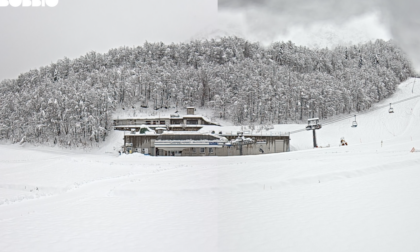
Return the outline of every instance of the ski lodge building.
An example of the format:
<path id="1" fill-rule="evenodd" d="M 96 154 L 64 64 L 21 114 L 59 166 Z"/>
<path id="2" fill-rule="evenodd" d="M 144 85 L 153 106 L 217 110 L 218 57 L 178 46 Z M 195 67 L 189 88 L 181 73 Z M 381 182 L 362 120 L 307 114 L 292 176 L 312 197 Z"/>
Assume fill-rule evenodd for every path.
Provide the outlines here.
<path id="1" fill-rule="evenodd" d="M 251 155 L 286 152 L 289 151 L 290 133 L 268 132 L 271 134 L 253 134 L 249 132 L 225 132 L 213 130 L 207 133 L 202 130 L 207 126 L 220 126 L 218 123 L 212 122 L 208 119 L 199 115 L 194 115 L 195 108 L 188 107 L 186 116 L 172 115 L 168 117 L 149 117 L 117 119 L 114 120 L 114 130 L 119 130 L 124 131 L 124 141 L 123 150 L 128 153 L 137 152 L 154 156 L 224 156 Z"/>

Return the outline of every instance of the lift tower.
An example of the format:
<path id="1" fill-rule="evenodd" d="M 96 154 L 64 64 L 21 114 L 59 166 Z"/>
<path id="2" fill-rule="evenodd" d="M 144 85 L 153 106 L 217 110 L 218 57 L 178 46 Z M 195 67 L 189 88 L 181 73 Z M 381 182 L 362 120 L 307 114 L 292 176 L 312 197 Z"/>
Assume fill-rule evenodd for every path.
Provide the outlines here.
<path id="1" fill-rule="evenodd" d="M 319 124 L 319 118 L 310 118 L 312 119 L 308 119 L 308 126 L 306 126 L 306 130 L 312 130 L 313 132 L 313 140 L 314 148 L 316 148 L 318 147 L 316 139 L 316 130 L 318 130 L 322 128 L 322 126 L 323 125 Z"/>

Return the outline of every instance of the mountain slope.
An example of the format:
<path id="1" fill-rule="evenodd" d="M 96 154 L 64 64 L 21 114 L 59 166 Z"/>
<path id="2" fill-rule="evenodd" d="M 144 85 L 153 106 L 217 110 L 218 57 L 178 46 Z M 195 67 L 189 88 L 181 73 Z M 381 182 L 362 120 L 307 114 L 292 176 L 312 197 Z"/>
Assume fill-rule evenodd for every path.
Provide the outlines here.
<path id="1" fill-rule="evenodd" d="M 194 106 L 210 110 L 212 116 L 230 121 L 236 125 L 280 124 L 302 121 L 307 116 L 329 118 L 335 115 L 364 111 L 394 93 L 398 84 L 414 74 L 404 53 L 391 42 L 377 41 L 356 46 L 319 49 L 311 49 L 288 42 L 277 42 L 266 48 L 239 38 L 228 37 L 217 40 L 194 41 L 187 43 L 166 45 L 162 43 L 145 43 L 143 47 L 113 49 L 104 54 L 93 52 L 74 60 L 63 59 L 44 67 L 21 74 L 16 80 L 5 80 L 0 83 L 0 139 L 5 139 L 14 143 L 24 141 L 36 144 L 57 145 L 69 148 L 87 148 L 105 140 L 112 128 L 111 118 L 118 109 L 141 111 L 141 107 L 148 107 L 156 111 L 163 111 L 173 108 L 179 110 L 189 106 Z"/>

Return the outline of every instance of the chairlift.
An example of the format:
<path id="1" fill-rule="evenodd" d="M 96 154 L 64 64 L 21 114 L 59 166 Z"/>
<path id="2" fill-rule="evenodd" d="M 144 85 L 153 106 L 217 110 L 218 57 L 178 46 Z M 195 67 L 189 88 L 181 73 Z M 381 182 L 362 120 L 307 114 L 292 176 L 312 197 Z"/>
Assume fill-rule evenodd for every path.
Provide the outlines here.
<path id="1" fill-rule="evenodd" d="M 391 102 L 390 104 L 389 113 L 394 113 L 394 111 L 391 105 Z"/>
<path id="2" fill-rule="evenodd" d="M 356 127 L 358 126 L 356 119 L 356 115 L 354 115 L 354 120 L 351 127 L 355 128 Z"/>

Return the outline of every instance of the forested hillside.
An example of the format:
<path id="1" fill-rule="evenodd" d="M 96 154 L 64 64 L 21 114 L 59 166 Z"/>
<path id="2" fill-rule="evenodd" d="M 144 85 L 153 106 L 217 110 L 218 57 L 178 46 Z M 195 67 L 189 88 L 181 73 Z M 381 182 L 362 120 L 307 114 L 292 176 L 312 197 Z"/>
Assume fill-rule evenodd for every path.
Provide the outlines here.
<path id="1" fill-rule="evenodd" d="M 118 106 L 127 107 L 138 105 L 147 106 L 157 110 L 172 107 L 183 108 L 187 106 L 208 107 L 214 111 L 214 116 L 230 120 L 237 124 L 258 124 L 294 122 L 312 116 L 324 118 L 337 114 L 363 110 L 392 94 L 399 83 L 412 76 L 412 67 L 403 52 L 391 42 L 380 41 L 356 46 L 315 50 L 295 45 L 291 42 L 274 43 L 268 48 L 237 38 L 228 37 L 217 40 L 194 41 L 187 43 L 166 45 L 162 43 L 145 43 L 142 47 L 113 49 L 104 54 L 93 52 L 74 60 L 66 58 L 48 66 L 22 74 L 16 80 L 3 80 L 0 84 L 0 137 L 9 139 L 14 142 L 25 141 L 37 143 L 46 142 L 63 145 L 84 146 L 105 139 L 107 131 L 112 129 L 112 114 Z"/>

